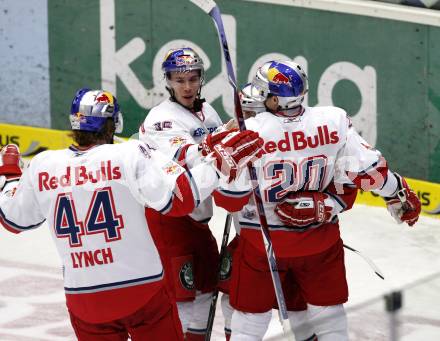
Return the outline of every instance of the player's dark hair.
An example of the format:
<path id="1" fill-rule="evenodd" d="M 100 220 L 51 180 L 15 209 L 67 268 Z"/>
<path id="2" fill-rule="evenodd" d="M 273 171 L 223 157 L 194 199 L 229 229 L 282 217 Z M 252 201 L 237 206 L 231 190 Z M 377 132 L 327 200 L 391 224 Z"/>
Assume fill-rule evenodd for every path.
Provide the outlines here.
<path id="1" fill-rule="evenodd" d="M 274 97 L 276 96 L 270 93 L 267 96 L 265 102 L 264 100 L 264 105 L 267 111 L 271 113 L 275 113 L 276 111 L 277 110 L 273 110 L 269 108 L 266 104 L 266 101 L 272 98 L 273 97 Z"/>
<path id="2" fill-rule="evenodd" d="M 94 132 L 75 130 L 71 132 L 70 136 L 73 140 L 75 144 L 81 147 L 86 147 L 91 145 L 102 144 L 109 144 L 113 143 L 113 138 L 115 130 L 115 124 L 112 118 L 108 118 L 103 126 L 99 132 Z"/>

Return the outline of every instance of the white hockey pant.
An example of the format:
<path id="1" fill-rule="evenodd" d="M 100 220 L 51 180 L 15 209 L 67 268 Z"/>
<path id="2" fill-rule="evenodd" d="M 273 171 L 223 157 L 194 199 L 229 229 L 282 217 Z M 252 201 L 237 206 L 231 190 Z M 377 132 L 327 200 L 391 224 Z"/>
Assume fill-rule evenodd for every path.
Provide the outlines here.
<path id="1" fill-rule="evenodd" d="M 303 311 L 288 311 L 289 322 L 296 339 L 298 341 L 308 340 L 311 336 L 315 334 L 315 331 L 313 330 L 313 326 L 309 323 L 308 318 L 308 314 L 307 309 Z"/>
<path id="2" fill-rule="evenodd" d="M 263 313 L 245 313 L 234 309 L 232 316 L 231 329 L 232 327 L 231 341 L 261 341 L 268 328 L 271 319 L 272 311 L 270 311 Z"/>
<path id="3" fill-rule="evenodd" d="M 202 294 L 197 291 L 195 300 L 190 302 L 177 302 L 178 311 L 184 334 L 187 331 L 191 332 L 191 330 L 198 332 L 200 332 L 206 329 L 211 301 L 212 293 L 208 293 Z"/>
<path id="4" fill-rule="evenodd" d="M 318 341 L 348 341 L 347 319 L 343 305 L 327 306 L 315 306 L 309 304 L 307 312 L 308 321 L 312 326 L 314 332 L 318 337 Z"/>
<path id="5" fill-rule="evenodd" d="M 231 331 L 231 325 L 232 315 L 234 310 L 230 304 L 229 301 L 229 295 L 227 294 L 222 294 L 221 301 L 221 306 L 224 319 L 225 332 L 227 330 Z"/>

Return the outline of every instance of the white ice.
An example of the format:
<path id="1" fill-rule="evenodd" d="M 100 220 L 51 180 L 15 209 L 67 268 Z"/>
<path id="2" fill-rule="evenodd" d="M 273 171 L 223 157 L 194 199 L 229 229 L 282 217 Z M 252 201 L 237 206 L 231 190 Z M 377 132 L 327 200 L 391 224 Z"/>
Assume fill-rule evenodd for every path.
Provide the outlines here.
<path id="1" fill-rule="evenodd" d="M 351 211 L 343 213 L 340 218 L 341 231 L 344 242 L 370 257 L 385 275 L 385 281 L 378 278 L 364 260 L 352 252 L 346 250 L 346 263 L 350 293 L 349 301 L 347 307 L 351 339 L 356 341 L 371 340 L 377 341 L 390 340 L 390 316 L 386 312 L 382 296 L 389 293 L 403 288 L 403 308 L 397 315 L 399 341 L 433 341 L 440 340 L 440 220 L 425 217 L 421 217 L 417 225 L 413 228 L 395 223 L 385 209 L 356 205 Z M 46 226 L 16 236 L 0 228 L 0 341 L 75 340 L 64 303 L 61 267 L 57 254 Z M 224 210 L 217 209 L 210 225 L 220 244 L 225 216 Z M 282 340 L 280 323 L 275 312 L 264 340 Z M 223 322 L 220 309 L 218 307 L 212 340 L 223 340 Z"/>

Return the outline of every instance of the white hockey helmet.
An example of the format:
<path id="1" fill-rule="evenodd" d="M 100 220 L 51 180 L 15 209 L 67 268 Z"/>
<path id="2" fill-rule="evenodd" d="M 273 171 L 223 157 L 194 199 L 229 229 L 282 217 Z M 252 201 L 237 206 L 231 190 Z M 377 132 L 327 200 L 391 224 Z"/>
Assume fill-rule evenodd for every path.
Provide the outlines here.
<path id="1" fill-rule="evenodd" d="M 240 100 L 243 111 L 255 112 L 256 115 L 267 110 L 265 106 L 264 103 L 265 98 L 261 96 L 257 88 L 250 83 L 247 83 L 242 89 L 240 93 Z"/>
<path id="2" fill-rule="evenodd" d="M 259 68 L 252 82 L 253 86 L 258 89 L 259 94 L 266 99 L 270 95 L 277 96 L 280 109 L 285 110 L 292 109 L 301 105 L 308 90 L 308 81 L 307 76 L 301 66 L 294 62 L 289 60 L 283 60 L 281 61 L 271 61 L 264 64 Z"/>
<path id="3" fill-rule="evenodd" d="M 115 133 L 121 133 L 123 129 L 123 117 L 117 100 L 115 96 L 109 92 L 104 90 L 92 90 L 87 88 L 83 88 L 78 90 L 72 101 L 70 115 L 71 130 L 76 130 L 92 132 L 100 132 L 109 117 L 111 118 L 115 124 Z"/>

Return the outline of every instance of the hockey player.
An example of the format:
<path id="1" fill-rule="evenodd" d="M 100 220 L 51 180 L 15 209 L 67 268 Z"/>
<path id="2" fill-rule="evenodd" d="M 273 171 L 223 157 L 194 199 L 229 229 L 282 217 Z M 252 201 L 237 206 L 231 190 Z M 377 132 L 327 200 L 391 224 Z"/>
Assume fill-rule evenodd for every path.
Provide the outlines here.
<path id="1" fill-rule="evenodd" d="M 307 317 L 320 341 L 348 341 L 346 318 L 342 304 L 349 298 L 345 272 L 343 246 L 339 231 L 337 215 L 347 204 L 337 193 L 342 193 L 344 186 L 353 186 L 374 192 L 385 198 L 389 209 L 397 220 L 412 226 L 420 215 L 420 201 L 401 176 L 390 171 L 384 158 L 357 134 L 344 110 L 334 107 L 303 107 L 302 102 L 307 90 L 307 76 L 300 66 L 291 61 L 267 62 L 258 69 L 253 85 L 257 88 L 268 110 L 246 121 L 247 128 L 258 131 L 265 141 L 264 149 L 266 153 L 256 165 L 260 171 L 258 177 L 275 254 L 285 296 L 288 297 L 295 288 L 286 288 L 286 277 L 293 276 L 307 304 Z M 267 329 L 275 296 L 261 235 L 257 211 L 253 202 L 249 202 L 239 213 L 240 241 L 233 258 L 230 299 L 234 311 L 232 319 L 232 340 L 261 340 Z M 329 186 L 333 180 L 334 187 Z"/>
<path id="2" fill-rule="evenodd" d="M 8 145 L 2 149 L 0 156 L 0 223 L 13 234 L 36 228 L 47 220 L 53 238 L 62 261 L 66 299 L 72 325 L 79 340 L 127 340 L 129 336 L 134 340 L 184 340 L 175 304 L 165 289 L 162 264 L 145 218 L 144 205 L 173 216 L 188 214 L 218 186 L 219 177 L 233 180 L 253 157 L 258 156 L 261 143 L 256 133 L 232 133 L 213 144 L 206 141 L 205 145 L 210 151 L 210 162 L 202 161 L 190 170 L 186 170 L 146 143 L 135 141 L 113 145 L 113 135 L 122 130 L 122 118 L 116 98 L 107 91 L 80 89 L 73 100 L 70 118 L 74 145 L 64 150 L 42 152 L 34 158 L 20 180 L 19 151 L 15 145 Z"/>
<path id="3" fill-rule="evenodd" d="M 159 239 L 165 241 L 160 250 L 164 263 L 168 263 L 168 273 L 173 282 L 173 291 L 175 295 L 180 317 L 187 340 L 204 340 L 212 293 L 217 284 L 218 248 L 216 241 L 208 227 L 208 223 L 213 213 L 212 198 L 207 196 L 192 213 L 184 217 L 167 217 L 152 209 L 146 209 L 147 219 L 159 227 L 158 231 Z M 162 64 L 162 68 L 170 97 L 151 110 L 140 128 L 140 140 L 153 139 L 160 150 L 170 156 L 174 156 L 174 160 L 184 166 L 191 166 L 194 162 L 207 155 L 203 141 L 217 140 L 223 136 L 221 119 L 214 109 L 200 97 L 204 76 L 204 65 L 199 55 L 191 48 L 172 49 L 167 53 Z M 237 211 L 247 202 L 250 196 L 249 192 L 238 193 L 224 192 L 220 188 L 212 193 L 217 204 L 230 211 Z"/>
<path id="4" fill-rule="evenodd" d="M 283 286 L 288 289 L 285 298 L 289 315 L 291 326 L 297 340 L 317 341 L 317 339 L 312 327 L 307 320 L 307 305 L 291 273 L 289 273 L 283 282 Z M 238 245 L 239 229 L 239 213 L 234 214 L 234 223 L 237 233 L 236 237 L 228 246 L 228 253 L 226 258 L 223 262 L 224 271 L 222 271 L 221 275 L 219 288 L 223 293 L 221 301 L 222 310 L 225 321 L 225 330 L 228 340 L 230 339 L 231 329 L 231 321 L 233 309 L 229 303 L 229 288 L 233 254 Z M 276 115 L 278 107 L 271 102 L 267 102 L 262 98 L 258 89 L 249 82 L 242 90 L 240 94 L 240 99 L 245 119 L 253 117 L 262 112 L 268 111 Z M 349 186 L 345 185 L 340 188 L 339 195 L 337 195 L 335 186 L 332 182 L 327 188 L 329 205 L 339 207 L 339 210 L 334 210 L 333 215 L 351 208 L 356 198 L 357 190 L 354 186 Z M 341 201 L 345 205 L 338 205 Z M 276 301 L 273 308 L 277 308 Z"/>

